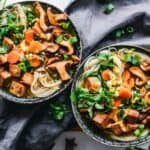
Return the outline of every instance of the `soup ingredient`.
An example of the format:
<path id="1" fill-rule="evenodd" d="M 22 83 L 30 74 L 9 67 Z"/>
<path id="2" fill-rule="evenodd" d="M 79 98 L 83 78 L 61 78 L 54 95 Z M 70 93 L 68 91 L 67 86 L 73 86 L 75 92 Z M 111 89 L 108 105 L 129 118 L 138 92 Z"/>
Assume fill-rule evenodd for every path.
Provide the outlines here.
<path id="1" fill-rule="evenodd" d="M 5 80 L 11 77 L 11 75 L 7 70 L 6 72 L 5 70 L 1 72 L 1 77 Z"/>
<path id="2" fill-rule="evenodd" d="M 72 45 L 67 41 L 64 41 L 60 42 L 60 46 L 61 44 L 62 46 L 67 48 L 67 50 L 68 50 L 66 54 L 71 55 L 74 53 L 74 49 Z"/>
<path id="3" fill-rule="evenodd" d="M 10 64 L 9 67 L 9 71 L 13 77 L 20 77 L 21 75 L 21 71 L 18 65 L 14 64 Z"/>
<path id="4" fill-rule="evenodd" d="M 34 38 L 34 32 L 31 30 L 29 30 L 25 32 L 25 40 L 28 45 Z"/>
<path id="5" fill-rule="evenodd" d="M 102 79 L 106 81 L 111 79 L 111 71 L 109 70 L 104 70 L 102 73 Z"/>
<path id="6" fill-rule="evenodd" d="M 70 43 L 73 44 L 77 43 L 78 41 L 78 39 L 75 35 L 73 38 L 72 36 L 69 40 Z"/>
<path id="7" fill-rule="evenodd" d="M 53 13 L 51 8 L 48 8 L 47 10 L 47 14 L 50 24 L 57 26 L 60 26 L 62 24 L 58 22 L 63 21 L 67 20 L 67 16 L 64 14 L 55 14 Z"/>
<path id="8" fill-rule="evenodd" d="M 3 42 L 4 46 L 6 46 L 6 48 L 12 49 L 14 47 L 14 43 L 10 38 L 4 37 Z"/>
<path id="9" fill-rule="evenodd" d="M 109 116 L 105 114 L 102 114 L 98 113 L 94 116 L 93 120 L 98 126 L 103 128 L 107 128 L 108 124 L 109 126 L 110 121 Z"/>
<path id="10" fill-rule="evenodd" d="M 150 84 L 146 84 L 148 85 L 145 85 L 146 90 L 150 90 Z"/>
<path id="11" fill-rule="evenodd" d="M 31 55 L 33 56 L 29 57 L 29 62 L 31 67 L 36 68 L 40 66 L 41 64 L 41 58 L 40 57 L 36 55 Z"/>
<path id="12" fill-rule="evenodd" d="M 35 5 L 35 11 L 37 14 L 38 16 L 39 14 L 39 22 L 40 26 L 44 32 L 46 32 L 48 28 L 46 24 L 46 19 L 45 21 L 46 15 L 46 14 L 44 10 L 41 6 L 39 2 L 36 2 Z"/>
<path id="13" fill-rule="evenodd" d="M 140 66 L 142 70 L 147 72 L 150 71 L 150 59 L 148 58 L 144 59 L 144 60 L 141 64 Z"/>
<path id="14" fill-rule="evenodd" d="M 24 72 L 26 72 L 30 70 L 31 68 L 31 66 L 28 60 L 26 58 L 25 60 L 18 64 L 20 70 Z"/>
<path id="15" fill-rule="evenodd" d="M 119 96 L 126 99 L 130 99 L 132 95 L 132 93 L 130 89 L 123 87 L 121 87 L 119 92 Z"/>
<path id="16" fill-rule="evenodd" d="M 66 30 L 68 30 L 70 26 L 70 22 L 68 20 L 67 22 L 63 22 L 62 24 L 62 28 Z"/>
<path id="17" fill-rule="evenodd" d="M 20 97 L 24 96 L 24 95 L 26 91 L 26 87 L 22 84 L 16 81 L 12 81 L 11 85 L 10 86 L 10 90 L 9 90 L 11 94 L 16 95 L 14 96 Z"/>
<path id="18" fill-rule="evenodd" d="M 29 85 L 31 85 L 34 79 L 34 76 L 30 73 L 26 72 L 28 73 L 24 73 L 22 79 L 21 80 L 24 84 Z"/>
<path id="19" fill-rule="evenodd" d="M 10 64 L 14 64 L 18 62 L 20 60 L 20 56 L 19 55 L 16 51 L 10 51 L 12 52 L 8 53 L 7 60 Z"/>
<path id="20" fill-rule="evenodd" d="M 0 48 L 0 54 L 6 54 L 8 51 L 8 47 L 5 45 L 1 45 Z"/>
<path id="21" fill-rule="evenodd" d="M 101 84 L 99 79 L 95 77 L 88 77 L 85 82 L 84 87 L 86 88 L 91 92 L 98 92 L 100 90 Z"/>
<path id="22" fill-rule="evenodd" d="M 52 113 L 52 117 L 53 116 L 55 120 L 62 120 L 63 119 L 65 114 L 67 110 L 66 106 L 63 104 L 53 103 L 49 105 L 49 110 L 51 115 Z"/>
<path id="23" fill-rule="evenodd" d="M 1 55 L 0 53 L 0 65 L 5 64 L 7 61 L 7 54 L 3 55 L 5 54 Z"/>
<path id="24" fill-rule="evenodd" d="M 130 64 L 137 66 L 139 66 L 140 60 L 139 62 L 140 58 L 136 55 L 133 55 L 133 53 L 129 53 L 125 54 L 125 61 Z"/>
<path id="25" fill-rule="evenodd" d="M 140 137 L 142 133 L 144 130 L 145 126 L 142 124 L 138 127 L 139 128 L 135 130 L 134 133 L 135 136 Z"/>
<path id="26" fill-rule="evenodd" d="M 37 41 L 31 41 L 28 49 L 29 51 L 29 52 L 37 54 L 38 53 L 39 53 L 45 49 L 47 48 L 44 46 L 44 45 Z"/>
<path id="27" fill-rule="evenodd" d="M 67 65 L 71 65 L 73 62 L 69 60 L 68 61 L 64 61 L 58 62 L 48 65 L 48 68 L 51 69 L 56 69 L 59 74 L 61 79 L 63 80 L 61 81 L 66 81 L 70 79 L 70 76 L 67 72 L 66 67 Z"/>
<path id="28" fill-rule="evenodd" d="M 147 78 L 145 74 L 144 74 L 140 68 L 136 67 L 132 67 L 129 69 L 131 73 L 137 77 L 135 80 L 135 84 L 138 86 L 141 86 L 147 82 Z"/>
<path id="29" fill-rule="evenodd" d="M 99 66 L 100 64 L 100 70 L 111 69 L 113 68 L 114 64 L 113 63 L 113 59 L 111 55 L 112 54 L 105 53 L 107 52 L 103 52 L 98 55 L 98 58 L 100 62 Z"/>

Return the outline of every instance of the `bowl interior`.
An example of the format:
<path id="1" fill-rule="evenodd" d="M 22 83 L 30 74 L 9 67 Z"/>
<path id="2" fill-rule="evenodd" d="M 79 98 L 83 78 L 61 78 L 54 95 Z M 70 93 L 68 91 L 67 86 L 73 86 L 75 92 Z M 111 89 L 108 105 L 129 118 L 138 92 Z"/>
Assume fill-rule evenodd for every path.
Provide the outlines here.
<path id="1" fill-rule="evenodd" d="M 71 80 L 68 81 L 61 86 L 61 88 L 52 94 L 48 96 L 44 97 L 39 97 L 41 98 L 36 97 L 32 98 L 19 98 L 14 96 L 10 94 L 6 91 L 0 88 L 0 96 L 4 98 L 9 101 L 15 102 L 16 103 L 27 104 L 31 104 L 40 103 L 48 100 L 51 99 L 59 94 L 65 90 L 71 83 L 74 76 L 74 75 L 78 69 L 79 68 L 79 64 L 77 64 L 77 65 L 73 67 L 71 73 L 70 71 Z M 70 19 L 68 15 L 68 20 L 70 21 L 71 25 L 71 27 L 73 31 L 77 37 L 78 38 L 78 42 L 75 45 L 75 53 L 81 60 L 82 50 L 81 41 L 78 33 L 75 26 L 74 25 Z M 66 13 L 56 7 L 48 3 L 44 2 L 40 2 L 44 8 L 50 7 L 54 10 L 59 13 Z M 11 5 L 9 5 L 5 8 L 9 8 L 16 4 L 26 5 L 27 4 L 32 4 L 36 2 L 34 1 L 27 1 L 23 2 L 14 3 Z M 2 9 L 0 12 L 3 11 Z"/>
<path id="2" fill-rule="evenodd" d="M 117 141 L 113 140 L 110 138 L 101 130 L 94 125 L 93 124 L 91 121 L 83 119 L 79 112 L 77 107 L 75 103 L 72 102 L 72 107 L 74 115 L 78 124 L 85 133 L 95 140 L 106 145 L 117 147 L 128 147 L 130 145 L 136 146 L 139 145 L 146 143 L 150 141 L 150 135 L 140 139 L 132 141 L 126 142 Z M 83 69 L 83 67 L 88 58 L 97 54 L 98 53 L 111 47 L 122 48 L 134 48 L 139 52 L 147 55 L 150 56 L 150 51 L 140 47 L 127 45 L 111 45 L 98 50 L 93 53 L 84 60 L 79 69 L 79 70 L 76 75 L 74 82 L 72 86 L 72 92 L 75 88 L 76 82 L 82 73 Z"/>

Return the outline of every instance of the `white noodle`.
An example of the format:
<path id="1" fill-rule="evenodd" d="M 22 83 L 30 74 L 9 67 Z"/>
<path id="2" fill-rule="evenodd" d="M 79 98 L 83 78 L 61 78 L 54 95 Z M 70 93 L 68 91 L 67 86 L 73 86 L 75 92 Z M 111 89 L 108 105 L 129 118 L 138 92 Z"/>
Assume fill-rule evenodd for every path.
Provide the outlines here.
<path id="1" fill-rule="evenodd" d="M 42 97 L 47 96 L 53 93 L 60 88 L 61 82 L 62 84 L 61 80 L 53 80 L 53 79 L 42 66 L 41 68 L 37 69 L 34 73 L 34 79 L 31 86 L 31 91 L 34 95 L 38 97 Z"/>

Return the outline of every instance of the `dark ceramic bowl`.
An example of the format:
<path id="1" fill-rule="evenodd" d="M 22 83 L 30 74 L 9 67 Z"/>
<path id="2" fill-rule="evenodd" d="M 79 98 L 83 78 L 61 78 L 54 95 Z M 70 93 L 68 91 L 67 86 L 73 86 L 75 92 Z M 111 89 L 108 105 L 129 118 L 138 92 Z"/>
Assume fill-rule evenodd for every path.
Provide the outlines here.
<path id="1" fill-rule="evenodd" d="M 61 88 L 62 89 L 58 90 L 54 93 L 48 96 L 44 97 L 37 98 L 39 97 L 31 98 L 19 98 L 14 96 L 10 94 L 6 91 L 2 89 L 0 89 L 0 96 L 4 98 L 9 101 L 16 102 L 14 103 L 27 104 L 32 104 L 39 103 L 49 100 L 53 98 L 62 92 L 71 84 L 75 74 L 79 67 L 79 64 L 75 66 L 72 70 L 71 75 L 70 73 L 71 77 L 71 80 L 70 80 L 65 83 L 64 84 Z M 75 48 L 75 52 L 77 56 L 81 59 L 82 55 L 82 46 L 80 38 L 75 26 L 73 24 L 69 17 L 68 18 L 71 23 L 71 25 L 75 33 L 78 38 L 78 43 L 76 43 Z M 62 13 L 67 13 L 65 12 L 64 12 L 56 7 L 48 3 L 43 2 L 39 2 L 43 5 L 42 6 L 46 7 L 50 7 L 57 11 L 57 12 Z M 5 8 L 8 8 L 16 4 L 32 4 L 36 1 L 27 1 L 23 2 L 14 3 L 11 5 L 9 5 Z"/>
<path id="2" fill-rule="evenodd" d="M 75 103 L 72 102 L 72 107 L 75 118 L 78 124 L 85 133 L 89 136 L 96 141 L 109 146 L 118 147 L 128 147 L 129 145 L 136 146 L 144 144 L 150 142 L 150 135 L 147 136 L 139 139 L 137 140 L 132 141 L 124 142 L 113 140 L 110 138 L 99 129 L 95 126 L 93 124 L 91 121 L 86 121 L 88 120 L 83 119 Z M 137 46 L 123 45 L 112 45 L 100 49 L 96 51 L 86 58 L 82 63 L 79 69 L 79 70 L 76 75 L 74 82 L 72 86 L 72 92 L 75 88 L 76 82 L 82 73 L 83 69 L 83 67 L 85 63 L 89 57 L 94 56 L 98 53 L 102 51 L 111 47 L 122 48 L 136 48 L 136 50 L 142 53 L 150 56 L 150 51 L 147 49 L 142 48 Z"/>

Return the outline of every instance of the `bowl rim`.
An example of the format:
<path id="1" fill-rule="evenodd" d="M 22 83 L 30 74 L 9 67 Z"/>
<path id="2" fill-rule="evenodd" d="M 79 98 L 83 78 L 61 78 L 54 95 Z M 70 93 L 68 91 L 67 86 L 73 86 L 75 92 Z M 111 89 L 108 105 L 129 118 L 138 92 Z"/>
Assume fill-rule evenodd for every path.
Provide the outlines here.
<path id="1" fill-rule="evenodd" d="M 52 94 L 49 95 L 45 97 L 26 98 L 16 97 L 11 94 L 10 93 L 5 91 L 0 88 L 0 96 L 6 100 L 12 102 L 20 104 L 36 104 L 44 102 L 52 99 L 60 94 L 69 87 L 72 82 L 74 78 L 74 76 L 78 70 L 81 62 L 81 60 L 76 66 L 72 74 L 72 78 L 64 84 L 64 86 Z M 66 11 L 64 11 L 47 1 L 47 2 L 40 0 L 41 1 L 33 0 L 26 1 L 22 0 L 24 1 L 20 1 L 12 3 L 7 5 L 2 9 L 0 11 L 3 11 L 3 9 L 11 7 L 14 5 L 19 4 L 32 4 L 36 2 L 38 2 L 43 5 L 45 5 L 51 7 L 61 13 L 63 13 L 67 15 L 69 22 L 71 22 L 71 24 L 75 33 L 78 38 L 79 42 L 78 41 L 77 48 L 75 50 L 78 54 L 78 58 L 79 56 L 80 60 L 82 59 L 83 43 L 80 37 L 81 37 L 76 27 L 73 22 L 69 16 Z"/>
<path id="2" fill-rule="evenodd" d="M 136 140 L 126 142 L 122 141 L 112 141 L 106 138 L 106 139 L 97 135 L 93 133 L 91 129 L 89 129 L 87 125 L 84 122 L 81 117 L 80 113 L 77 109 L 76 104 L 74 104 L 71 100 L 71 103 L 73 114 L 79 126 L 83 131 L 86 134 L 91 138 L 96 141 L 105 145 L 113 147 L 124 148 L 130 146 L 139 146 L 146 143 L 150 142 L 150 135 L 146 136 Z M 86 62 L 87 61 L 89 57 L 93 56 L 98 53 L 102 51 L 111 47 L 123 47 L 121 48 L 127 47 L 134 48 L 138 48 L 138 51 L 144 50 L 143 51 L 142 53 L 147 53 L 147 55 L 150 55 L 150 50 L 141 46 L 129 44 L 112 44 L 100 48 L 96 50 L 87 57 L 86 58 L 80 65 L 78 72 L 76 72 L 75 78 L 71 88 L 71 93 L 72 93 L 76 85 L 76 81 L 77 81 L 79 76 L 81 75 L 80 70 Z"/>

